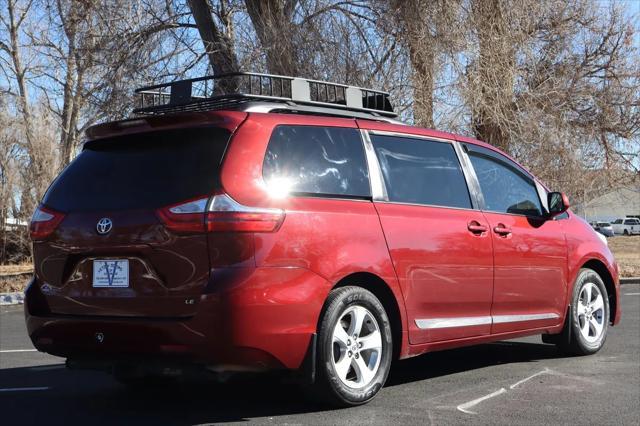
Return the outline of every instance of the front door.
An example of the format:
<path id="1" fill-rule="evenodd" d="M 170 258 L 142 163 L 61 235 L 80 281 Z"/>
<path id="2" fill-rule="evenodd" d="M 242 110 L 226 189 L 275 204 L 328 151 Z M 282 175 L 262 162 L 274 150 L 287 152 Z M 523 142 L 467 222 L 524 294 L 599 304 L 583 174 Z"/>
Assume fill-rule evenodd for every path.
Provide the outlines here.
<path id="1" fill-rule="evenodd" d="M 494 250 L 494 294 L 491 312 L 492 334 L 557 325 L 564 316 L 567 290 L 567 251 L 565 238 L 559 221 L 546 218 L 538 187 L 532 177 L 514 162 L 493 150 L 469 144 L 466 149 L 478 180 L 484 201 L 484 215 L 489 223 Z"/>
<path id="2" fill-rule="evenodd" d="M 375 202 L 394 266 L 403 291 L 409 324 L 409 339 L 412 344 L 449 340 L 489 334 L 491 326 L 490 309 L 492 297 L 493 275 L 492 245 L 488 222 L 479 210 L 474 209 L 459 161 L 452 144 L 419 138 L 371 133 L 370 138 L 379 163 L 386 190 L 386 199 Z"/>

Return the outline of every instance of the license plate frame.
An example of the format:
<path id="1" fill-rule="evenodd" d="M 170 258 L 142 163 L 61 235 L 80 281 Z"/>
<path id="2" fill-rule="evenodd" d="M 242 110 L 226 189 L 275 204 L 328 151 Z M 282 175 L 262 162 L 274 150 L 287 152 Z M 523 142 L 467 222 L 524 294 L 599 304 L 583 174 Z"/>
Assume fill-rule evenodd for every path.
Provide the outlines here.
<path id="1" fill-rule="evenodd" d="M 92 288 L 129 288 L 129 259 L 93 259 L 93 267 Z"/>

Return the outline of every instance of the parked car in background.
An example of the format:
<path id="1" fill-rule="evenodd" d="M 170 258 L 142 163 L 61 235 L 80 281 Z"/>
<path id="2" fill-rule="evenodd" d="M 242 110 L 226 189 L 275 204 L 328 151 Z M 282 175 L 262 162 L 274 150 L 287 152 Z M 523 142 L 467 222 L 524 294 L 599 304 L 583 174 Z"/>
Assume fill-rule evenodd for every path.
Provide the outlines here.
<path id="1" fill-rule="evenodd" d="M 640 219 L 636 218 L 630 218 L 628 217 L 624 219 L 618 219 L 612 222 L 612 227 L 615 234 L 624 235 L 629 235 L 640 234 Z"/>
<path id="2" fill-rule="evenodd" d="M 140 107 L 136 118 L 91 126 L 81 153 L 55 180 L 33 216 L 31 226 L 35 273 L 25 297 L 26 324 L 36 349 L 66 358 L 68 367 L 111 371 L 120 382 L 136 384 L 147 375 L 176 373 L 193 367 L 205 372 L 285 370 L 295 374 L 318 395 L 338 405 L 357 405 L 370 401 L 384 385 L 393 361 L 437 350 L 534 335 L 570 354 L 589 355 L 603 348 L 609 327 L 620 321 L 618 268 L 604 238 L 570 210 L 567 197 L 547 189 L 536 177 L 495 146 L 467 137 L 397 123 L 386 93 L 299 78 L 234 73 L 234 85 L 248 92 L 195 96 L 192 85 L 210 77 L 145 88 L 142 94 L 169 102 Z"/>
<path id="3" fill-rule="evenodd" d="M 590 222 L 591 226 L 598 232 L 607 237 L 611 237 L 614 236 L 614 231 L 610 222 Z"/>

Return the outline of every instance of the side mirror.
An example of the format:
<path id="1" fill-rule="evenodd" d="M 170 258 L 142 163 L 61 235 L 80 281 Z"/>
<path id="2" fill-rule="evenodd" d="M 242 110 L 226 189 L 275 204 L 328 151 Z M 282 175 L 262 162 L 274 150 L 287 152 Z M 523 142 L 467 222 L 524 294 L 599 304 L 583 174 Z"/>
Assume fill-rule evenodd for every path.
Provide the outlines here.
<path id="1" fill-rule="evenodd" d="M 554 217 L 559 215 L 563 213 L 568 210 L 570 206 L 568 198 L 564 193 L 558 192 L 549 192 L 548 195 L 548 199 L 549 217 Z"/>

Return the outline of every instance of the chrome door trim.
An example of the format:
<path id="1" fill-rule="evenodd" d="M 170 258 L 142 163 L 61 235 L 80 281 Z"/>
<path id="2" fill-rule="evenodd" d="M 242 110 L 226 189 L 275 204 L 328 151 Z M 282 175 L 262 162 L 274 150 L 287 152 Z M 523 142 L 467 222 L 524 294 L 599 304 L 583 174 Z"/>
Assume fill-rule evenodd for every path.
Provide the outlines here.
<path id="1" fill-rule="evenodd" d="M 364 145 L 366 158 L 369 170 L 369 178 L 371 186 L 372 197 L 373 201 L 388 201 L 388 195 L 379 163 L 373 146 L 369 134 L 368 130 L 361 129 L 360 131 L 362 140 Z"/>
<path id="2" fill-rule="evenodd" d="M 541 313 L 537 314 L 509 315 L 486 316 L 468 317 L 439 318 L 421 319 L 415 319 L 416 326 L 421 329 L 434 329 L 447 328 L 464 327 L 482 325 L 529 321 L 552 319 L 559 319 L 560 315 L 553 313 Z"/>
<path id="3" fill-rule="evenodd" d="M 552 319 L 557 319 L 561 317 L 555 313 L 540 313 L 538 314 L 509 315 L 501 315 L 493 316 L 493 323 L 496 324 L 504 323 L 519 322 L 539 320 Z"/>
<path id="4" fill-rule="evenodd" d="M 492 320 L 490 316 L 480 316 L 478 317 L 468 317 L 446 318 L 424 319 L 416 319 L 415 322 L 419 329 L 433 329 L 448 328 L 461 327 L 491 324 Z"/>

